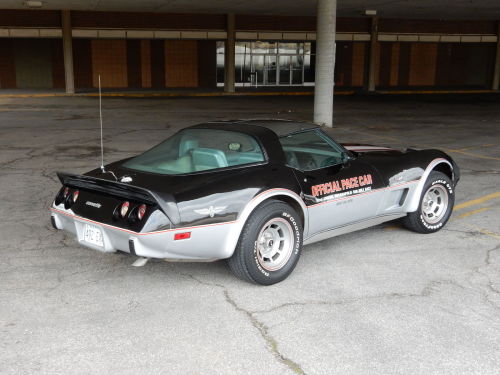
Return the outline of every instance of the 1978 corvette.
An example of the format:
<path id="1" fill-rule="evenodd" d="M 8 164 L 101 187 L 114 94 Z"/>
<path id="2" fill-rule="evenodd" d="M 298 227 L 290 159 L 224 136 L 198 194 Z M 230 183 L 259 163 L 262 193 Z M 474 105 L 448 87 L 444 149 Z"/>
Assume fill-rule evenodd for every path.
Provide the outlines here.
<path id="1" fill-rule="evenodd" d="M 72 232 L 82 245 L 105 252 L 123 251 L 140 257 L 173 260 L 207 261 L 225 259 L 235 275 L 250 282 L 267 285 L 282 281 L 294 270 L 304 245 L 399 218 L 408 228 L 421 233 L 432 233 L 442 228 L 450 217 L 454 202 L 455 187 L 459 179 L 459 169 L 450 156 L 438 150 L 407 150 L 403 152 L 388 148 L 335 142 L 318 126 L 307 123 L 279 120 L 250 120 L 206 123 L 186 128 L 139 156 L 115 162 L 82 175 L 58 173 L 62 186 L 51 207 L 51 220 L 54 227 Z"/>

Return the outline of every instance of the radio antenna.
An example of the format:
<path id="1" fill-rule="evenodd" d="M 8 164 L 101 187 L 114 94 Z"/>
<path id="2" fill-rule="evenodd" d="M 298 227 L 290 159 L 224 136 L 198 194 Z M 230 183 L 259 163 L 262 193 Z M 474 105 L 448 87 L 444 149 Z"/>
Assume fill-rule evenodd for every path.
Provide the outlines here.
<path id="1" fill-rule="evenodd" d="M 101 77 L 99 73 L 98 78 L 99 99 L 99 108 L 100 128 L 100 137 L 101 157 L 101 166 L 100 166 L 102 173 L 106 173 L 104 166 L 104 159 L 103 138 L 103 130 L 102 109 L 102 105 L 101 84 Z"/>

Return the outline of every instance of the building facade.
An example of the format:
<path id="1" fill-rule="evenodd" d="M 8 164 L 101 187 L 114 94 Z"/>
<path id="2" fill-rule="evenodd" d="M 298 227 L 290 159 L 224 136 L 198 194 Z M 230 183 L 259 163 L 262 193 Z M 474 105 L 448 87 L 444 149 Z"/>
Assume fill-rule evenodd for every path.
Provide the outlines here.
<path id="1" fill-rule="evenodd" d="M 71 18 L 74 80 L 77 91 L 95 88 L 100 74 L 102 87 L 122 89 L 211 88 L 224 85 L 226 16 L 214 14 L 180 14 L 71 11 Z M 375 63 L 375 86 L 379 89 L 469 88 L 488 89 L 492 87 L 499 29 L 496 21 L 449 21 L 380 19 L 374 34 L 371 18 L 337 18 L 335 81 L 337 88 L 360 89 L 367 87 L 371 40 L 376 38 Z M 237 87 L 262 86 L 314 86 L 316 17 L 236 15 L 235 81 Z M 0 10 L 0 89 L 23 88 L 65 88 L 65 79 L 62 34 L 61 12 L 48 10 Z"/>

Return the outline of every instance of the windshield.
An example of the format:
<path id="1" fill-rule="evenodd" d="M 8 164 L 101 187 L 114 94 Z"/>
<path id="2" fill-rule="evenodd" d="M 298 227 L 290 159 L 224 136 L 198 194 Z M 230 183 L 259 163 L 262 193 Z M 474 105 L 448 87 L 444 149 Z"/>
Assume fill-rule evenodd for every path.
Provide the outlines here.
<path id="1" fill-rule="evenodd" d="M 265 158 L 261 148 L 255 138 L 249 135 L 232 131 L 208 129 L 187 129 L 182 131 L 142 154 L 127 161 L 123 166 L 134 170 L 169 175 L 184 174 L 249 164 L 263 162 Z"/>

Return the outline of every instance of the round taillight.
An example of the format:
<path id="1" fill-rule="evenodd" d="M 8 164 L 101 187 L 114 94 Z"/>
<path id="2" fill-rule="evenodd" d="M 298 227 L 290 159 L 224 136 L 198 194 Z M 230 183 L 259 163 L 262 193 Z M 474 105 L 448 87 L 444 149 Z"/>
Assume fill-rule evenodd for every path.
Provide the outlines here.
<path id="1" fill-rule="evenodd" d="M 79 196 L 79 190 L 75 190 L 73 193 L 72 200 L 73 198 L 73 202 L 74 204 L 77 200 Z"/>
<path id="2" fill-rule="evenodd" d="M 125 201 L 121 206 L 120 210 L 120 214 L 122 217 L 123 218 L 125 217 L 128 211 L 130 204 L 128 201 Z"/>
<path id="3" fill-rule="evenodd" d="M 145 206 L 147 205 L 143 204 L 139 206 L 137 213 L 137 218 L 140 220 L 142 220 L 146 212 L 147 207 Z"/>

